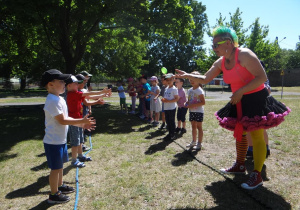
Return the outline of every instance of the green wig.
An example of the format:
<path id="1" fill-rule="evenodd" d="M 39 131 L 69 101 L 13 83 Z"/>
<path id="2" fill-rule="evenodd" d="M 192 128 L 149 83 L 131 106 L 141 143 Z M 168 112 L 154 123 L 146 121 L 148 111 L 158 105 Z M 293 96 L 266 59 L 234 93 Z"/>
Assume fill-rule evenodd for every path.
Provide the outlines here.
<path id="1" fill-rule="evenodd" d="M 235 47 L 238 47 L 238 38 L 234 30 L 231 29 L 227 27 L 223 26 L 219 26 L 215 28 L 214 28 L 212 33 L 213 37 L 219 36 L 223 39 L 221 40 L 228 40 L 228 39 L 232 41 L 233 42 Z"/>

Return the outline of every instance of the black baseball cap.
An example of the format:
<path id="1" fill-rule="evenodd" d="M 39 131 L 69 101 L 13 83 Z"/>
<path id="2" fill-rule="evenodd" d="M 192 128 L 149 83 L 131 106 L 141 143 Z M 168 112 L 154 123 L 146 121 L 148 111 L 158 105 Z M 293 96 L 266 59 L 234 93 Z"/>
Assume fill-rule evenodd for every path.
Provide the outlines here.
<path id="1" fill-rule="evenodd" d="M 72 75 L 66 80 L 65 81 L 66 85 L 76 82 L 78 83 L 79 82 L 77 78 L 73 75 Z"/>
<path id="2" fill-rule="evenodd" d="M 48 83 L 56 79 L 59 80 L 68 80 L 66 79 L 70 78 L 71 74 L 64 74 L 58 70 L 56 69 L 52 69 L 45 71 L 42 76 L 41 82 L 41 86 L 45 87 Z"/>
<path id="3" fill-rule="evenodd" d="M 86 76 L 92 77 L 92 74 L 91 74 L 86 71 L 84 71 L 80 72 L 81 75 Z"/>
<path id="4" fill-rule="evenodd" d="M 82 84 L 85 79 L 86 81 L 86 79 L 82 74 L 78 74 L 75 76 L 77 78 L 79 85 L 81 82 Z"/>

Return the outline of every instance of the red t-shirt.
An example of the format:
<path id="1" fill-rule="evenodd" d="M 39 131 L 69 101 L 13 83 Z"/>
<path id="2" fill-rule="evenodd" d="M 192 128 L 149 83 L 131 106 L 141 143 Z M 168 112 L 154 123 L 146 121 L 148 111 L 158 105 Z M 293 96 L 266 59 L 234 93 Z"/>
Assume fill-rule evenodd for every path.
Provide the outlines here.
<path id="1" fill-rule="evenodd" d="M 128 91 L 134 91 L 134 87 L 135 88 L 133 84 L 129 84 L 128 87 Z M 134 93 L 129 93 L 129 96 L 136 96 L 136 95 L 135 91 Z"/>
<path id="2" fill-rule="evenodd" d="M 85 97 L 84 97 L 82 92 L 76 91 L 69 91 L 67 94 L 67 99 L 68 113 L 70 117 L 75 118 L 83 118 L 83 108 L 82 104 Z"/>

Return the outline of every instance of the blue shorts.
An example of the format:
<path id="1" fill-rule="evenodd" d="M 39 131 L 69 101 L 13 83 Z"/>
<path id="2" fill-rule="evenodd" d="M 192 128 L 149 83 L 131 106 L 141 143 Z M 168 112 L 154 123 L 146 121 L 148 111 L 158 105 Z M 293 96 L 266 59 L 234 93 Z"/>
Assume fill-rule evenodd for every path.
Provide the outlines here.
<path id="1" fill-rule="evenodd" d="M 66 144 L 56 145 L 55 145 L 44 143 L 44 147 L 48 165 L 48 167 L 52 170 L 62 169 L 63 167 L 63 163 L 68 162 L 68 155 L 67 146 Z"/>
<path id="2" fill-rule="evenodd" d="M 75 126 L 70 125 L 69 128 L 70 145 L 73 146 L 78 146 L 82 143 L 84 143 L 83 128 L 82 128 Z"/>
<path id="3" fill-rule="evenodd" d="M 162 111 L 160 111 L 164 113 L 165 112 L 164 109 L 164 103 L 162 101 Z"/>
<path id="4" fill-rule="evenodd" d="M 198 112 L 190 112 L 189 119 L 189 121 L 192 121 L 203 122 L 204 113 Z"/>
<path id="5" fill-rule="evenodd" d="M 185 122 L 186 120 L 186 115 L 188 108 L 182 107 L 178 107 L 177 112 L 177 121 L 180 121 Z"/>

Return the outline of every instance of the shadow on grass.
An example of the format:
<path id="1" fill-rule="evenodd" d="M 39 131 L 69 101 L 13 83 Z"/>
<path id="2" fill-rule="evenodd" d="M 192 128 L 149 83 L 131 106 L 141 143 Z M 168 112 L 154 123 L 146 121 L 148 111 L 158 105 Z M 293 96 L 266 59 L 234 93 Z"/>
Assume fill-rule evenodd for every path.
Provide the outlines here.
<path id="1" fill-rule="evenodd" d="M 20 112 L 16 112 L 15 110 L 11 110 L 1 113 L 0 124 L 1 130 L 0 134 L 1 138 L 0 157 L 0 162 L 11 158 L 15 158 L 18 154 L 7 154 L 7 152 L 11 150 L 11 148 L 20 142 L 30 140 L 36 140 L 40 141 L 43 139 L 45 126 L 44 121 L 45 120 L 44 113 L 43 109 L 36 109 L 32 110 L 28 110 Z M 134 116 L 130 115 L 122 115 L 118 113 L 118 107 L 114 106 L 99 106 L 98 108 L 94 108 L 92 116 L 96 119 L 97 124 L 96 130 L 92 133 L 102 133 L 117 134 L 134 132 L 133 126 L 142 125 L 144 124 L 140 119 Z M 145 130 L 152 128 L 146 126 Z M 45 154 L 39 154 L 42 156 Z"/>
<path id="2" fill-rule="evenodd" d="M 174 155 L 175 159 L 174 158 L 171 162 L 173 166 L 178 166 L 185 165 L 189 162 L 193 161 L 196 158 L 193 158 L 197 155 L 200 150 L 185 150 L 181 153 L 176 153 L 178 154 Z"/>
<path id="3" fill-rule="evenodd" d="M 245 190 L 240 187 L 240 185 L 247 180 L 248 176 L 236 176 L 233 178 L 233 182 L 229 179 L 222 181 L 215 182 L 205 187 L 206 190 L 211 193 L 215 200 L 215 202 L 218 206 L 210 209 L 228 209 L 229 206 L 231 210 L 232 209 L 279 209 L 291 209 L 291 205 L 287 202 L 279 195 L 271 191 L 264 187 L 260 187 L 254 190 Z M 234 182 L 236 185 L 238 186 L 234 186 Z"/>
<path id="4" fill-rule="evenodd" d="M 161 151 L 165 150 L 167 146 L 173 142 L 174 141 L 162 141 L 156 144 L 151 145 L 147 150 L 146 152 L 145 150 L 145 155 L 151 155 L 159 151 Z"/>
<path id="5" fill-rule="evenodd" d="M 35 110 L 29 110 L 18 113 L 14 112 L 7 112 L 1 113 L 0 123 L 1 131 L 0 135 L 1 137 L 1 144 L 0 151 L 1 155 L 0 158 L 0 162 L 8 158 L 14 158 L 18 154 L 10 155 L 4 154 L 9 150 L 18 143 L 23 141 L 35 139 L 40 141 L 43 137 L 44 133 L 44 114 L 42 109 L 37 109 Z"/>
<path id="6" fill-rule="evenodd" d="M 145 137 L 145 139 L 152 139 L 160 136 L 165 135 L 166 132 L 165 132 L 161 130 L 156 130 L 156 131 L 148 133 L 148 136 Z"/>
<path id="7" fill-rule="evenodd" d="M 92 111 L 93 109 L 92 118 L 93 116 L 96 120 L 96 129 L 91 133 L 98 133 L 119 134 L 125 134 L 137 131 L 132 127 L 135 126 L 146 124 L 144 122 L 140 120 L 137 116 L 132 115 L 120 114 L 119 112 L 119 108 L 120 107 L 111 105 L 109 106 L 97 106 L 97 108 L 93 108 Z M 143 131 L 151 128 L 153 126 L 149 125 L 139 129 L 138 131 Z"/>
<path id="8" fill-rule="evenodd" d="M 18 189 L 11 192 L 6 195 L 5 198 L 9 199 L 13 199 L 21 197 L 22 198 L 32 196 L 34 196 L 38 194 L 43 194 L 48 195 L 49 193 L 49 191 L 45 192 L 40 192 L 40 189 L 45 187 L 45 186 L 49 185 L 49 175 L 47 176 L 43 176 L 39 178 L 38 179 L 37 181 L 23 188 Z M 75 169 L 70 165 L 65 168 L 64 167 L 63 173 L 64 175 L 68 174 L 71 169 Z M 49 188 L 50 190 L 50 185 Z"/>

